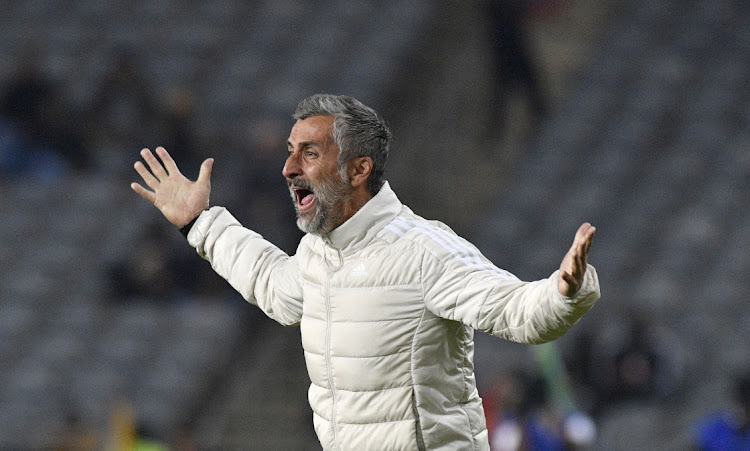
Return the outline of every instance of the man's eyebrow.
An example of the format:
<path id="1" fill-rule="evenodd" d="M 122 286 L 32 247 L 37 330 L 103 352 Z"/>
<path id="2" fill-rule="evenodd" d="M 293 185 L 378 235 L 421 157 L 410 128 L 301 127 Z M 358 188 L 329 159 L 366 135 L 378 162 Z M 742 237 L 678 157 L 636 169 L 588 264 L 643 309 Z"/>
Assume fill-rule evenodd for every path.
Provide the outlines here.
<path id="1" fill-rule="evenodd" d="M 319 142 L 315 141 L 304 141 L 300 143 L 299 142 L 299 147 L 303 148 L 312 147 L 320 147 L 321 145 Z M 287 147 L 294 147 L 294 145 L 290 142 L 292 141 L 287 141 Z"/>

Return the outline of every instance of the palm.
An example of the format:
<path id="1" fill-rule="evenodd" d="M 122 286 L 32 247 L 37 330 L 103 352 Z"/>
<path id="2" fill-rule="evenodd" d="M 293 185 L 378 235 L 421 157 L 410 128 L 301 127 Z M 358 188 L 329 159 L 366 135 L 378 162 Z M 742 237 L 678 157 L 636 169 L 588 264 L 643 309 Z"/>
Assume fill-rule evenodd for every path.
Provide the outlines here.
<path id="1" fill-rule="evenodd" d="M 162 182 L 159 190 L 155 192 L 154 204 L 170 222 L 177 223 L 177 225 L 184 224 L 190 221 L 193 216 L 191 212 L 202 211 L 208 204 L 209 189 L 189 180 L 182 176 L 183 180 L 178 181 L 174 186 L 169 186 L 170 182 Z"/>
<path id="2" fill-rule="evenodd" d="M 213 160 L 209 159 L 203 162 L 197 182 L 192 181 L 182 175 L 175 163 L 165 149 L 160 147 L 155 150 L 161 159 L 161 163 L 147 148 L 140 153 L 150 169 L 147 169 L 142 162 L 136 162 L 134 167 L 150 190 L 137 183 L 131 184 L 131 188 L 142 197 L 153 204 L 174 225 L 181 227 L 188 223 L 202 211 L 208 208 L 210 193 L 210 176 Z"/>

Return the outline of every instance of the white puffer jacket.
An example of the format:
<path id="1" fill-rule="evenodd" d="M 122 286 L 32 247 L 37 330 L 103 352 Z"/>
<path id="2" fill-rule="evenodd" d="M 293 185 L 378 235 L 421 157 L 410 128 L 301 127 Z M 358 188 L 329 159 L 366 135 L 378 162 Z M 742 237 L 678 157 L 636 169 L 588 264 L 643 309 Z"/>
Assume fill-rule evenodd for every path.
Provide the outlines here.
<path id="1" fill-rule="evenodd" d="M 524 282 L 493 265 L 473 246 L 441 223 L 423 220 L 402 205 L 387 183 L 360 211 L 325 238 L 307 235 L 301 240 L 296 256 L 290 257 L 257 234 L 241 226 L 225 209 L 215 206 L 201 215 L 188 235 L 189 242 L 248 301 L 259 306 L 268 316 L 285 325 L 299 325 L 310 380 L 309 401 L 314 412 L 314 426 L 323 447 L 328 450 L 489 450 L 482 404 L 476 389 L 473 361 L 473 328 L 516 342 L 538 343 L 554 339 L 570 328 L 600 297 L 596 270 L 589 266 L 581 289 L 574 299 L 559 295 L 556 274 L 540 281 Z"/>

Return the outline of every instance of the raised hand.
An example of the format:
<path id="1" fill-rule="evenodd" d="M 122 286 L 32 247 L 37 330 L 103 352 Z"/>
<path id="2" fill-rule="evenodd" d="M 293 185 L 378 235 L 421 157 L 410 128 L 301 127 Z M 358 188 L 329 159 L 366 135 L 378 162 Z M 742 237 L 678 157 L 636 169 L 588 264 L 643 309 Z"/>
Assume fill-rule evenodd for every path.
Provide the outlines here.
<path id="1" fill-rule="evenodd" d="M 131 184 L 131 188 L 138 194 L 158 208 L 163 215 L 173 224 L 178 227 L 185 226 L 209 206 L 209 200 L 211 187 L 210 179 L 213 162 L 212 158 L 206 159 L 201 165 L 197 181 L 192 181 L 182 175 L 173 159 L 163 147 L 156 147 L 156 153 L 159 159 L 148 149 L 143 149 L 140 154 L 148 166 L 148 170 L 140 160 L 133 166 L 150 190 L 135 182 Z"/>
<path id="2" fill-rule="evenodd" d="M 570 297 L 574 296 L 578 291 L 582 284 L 587 265 L 587 255 L 593 240 L 596 228 L 587 223 L 583 223 L 579 228 L 575 236 L 573 244 L 563 259 L 560 268 L 558 280 L 558 290 L 562 295 Z"/>

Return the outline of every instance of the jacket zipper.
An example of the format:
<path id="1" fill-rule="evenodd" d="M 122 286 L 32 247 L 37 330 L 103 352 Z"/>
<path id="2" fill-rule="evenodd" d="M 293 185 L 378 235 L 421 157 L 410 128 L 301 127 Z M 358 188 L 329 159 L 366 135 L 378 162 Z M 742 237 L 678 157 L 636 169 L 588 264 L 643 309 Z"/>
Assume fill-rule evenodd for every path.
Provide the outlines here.
<path id="1" fill-rule="evenodd" d="M 338 257 L 338 262 L 337 266 L 327 271 L 325 290 L 326 318 L 325 356 L 328 381 L 332 396 L 332 404 L 331 421 L 333 436 L 334 449 L 339 449 L 338 440 L 338 429 L 336 417 L 337 413 L 337 396 L 333 381 L 331 357 L 331 344 L 332 314 L 330 294 L 330 285 L 333 274 L 343 267 L 343 256 L 341 250 L 337 249 Z M 332 244 L 327 240 L 324 241 L 333 248 Z"/>

